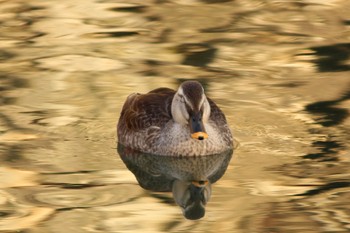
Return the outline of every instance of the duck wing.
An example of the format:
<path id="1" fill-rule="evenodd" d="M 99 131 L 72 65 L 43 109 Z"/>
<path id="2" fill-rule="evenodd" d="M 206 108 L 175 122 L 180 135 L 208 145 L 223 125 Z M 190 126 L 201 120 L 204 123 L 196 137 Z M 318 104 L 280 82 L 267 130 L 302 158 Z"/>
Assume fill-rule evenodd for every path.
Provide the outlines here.
<path id="1" fill-rule="evenodd" d="M 224 140 L 227 142 L 231 145 L 233 145 L 232 133 L 227 123 L 226 117 L 225 116 L 221 109 L 209 98 L 207 97 L 208 100 L 211 108 L 211 113 L 209 119 L 209 120 L 218 130 L 221 134 Z"/>
<path id="2" fill-rule="evenodd" d="M 123 106 L 118 124 L 118 135 L 133 132 L 138 132 L 152 128 L 162 128 L 168 121 L 172 120 L 171 109 L 171 104 L 175 91 L 171 89 L 167 88 L 159 88 L 144 94 L 136 93 L 129 95 Z"/>
<path id="3" fill-rule="evenodd" d="M 224 114 L 221 110 L 215 103 L 214 101 L 207 97 L 208 101 L 210 105 L 211 111 L 209 119 L 211 121 L 214 123 L 215 123 L 220 126 L 220 125 L 227 124 L 225 115 Z"/>

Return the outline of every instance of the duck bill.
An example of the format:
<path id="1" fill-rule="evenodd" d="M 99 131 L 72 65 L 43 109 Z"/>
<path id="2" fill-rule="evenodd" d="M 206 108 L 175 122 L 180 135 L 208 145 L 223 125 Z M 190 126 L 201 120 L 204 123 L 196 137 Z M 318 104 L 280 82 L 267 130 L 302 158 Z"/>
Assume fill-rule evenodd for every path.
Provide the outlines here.
<path id="1" fill-rule="evenodd" d="M 189 122 L 191 134 L 191 137 L 195 139 L 202 140 L 206 139 L 208 138 L 208 134 L 205 131 L 204 125 L 202 120 L 202 116 L 201 112 L 197 112 L 199 113 L 194 113 L 190 118 L 190 122 Z"/>
<path id="2" fill-rule="evenodd" d="M 191 182 L 187 181 L 175 180 L 173 184 L 172 190 L 175 201 L 181 208 L 183 212 L 184 217 L 191 220 L 201 219 L 205 214 L 205 207 L 207 203 L 210 199 L 211 193 L 211 185 L 208 180 L 204 181 L 193 181 Z"/>
<path id="3" fill-rule="evenodd" d="M 188 219 L 194 220 L 202 218 L 205 214 L 205 206 L 209 200 L 210 198 L 211 191 L 211 187 L 208 181 L 194 181 L 189 185 L 190 201 L 186 204 L 188 204 L 184 210 L 184 216 Z"/>

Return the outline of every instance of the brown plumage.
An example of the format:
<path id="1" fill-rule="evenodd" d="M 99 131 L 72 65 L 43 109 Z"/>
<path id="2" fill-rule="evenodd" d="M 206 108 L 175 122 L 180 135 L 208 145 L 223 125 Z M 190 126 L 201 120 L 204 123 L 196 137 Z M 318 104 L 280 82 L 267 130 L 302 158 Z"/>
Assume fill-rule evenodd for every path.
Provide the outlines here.
<path id="1" fill-rule="evenodd" d="M 123 145 L 144 152 L 162 155 L 179 156 L 184 156 L 207 155 L 220 153 L 233 148 L 232 136 L 224 115 L 215 103 L 205 96 L 203 88 L 199 82 L 195 81 L 187 81 L 182 83 L 177 92 L 168 88 L 158 88 L 146 94 L 130 94 L 124 104 L 117 127 L 118 141 Z"/>

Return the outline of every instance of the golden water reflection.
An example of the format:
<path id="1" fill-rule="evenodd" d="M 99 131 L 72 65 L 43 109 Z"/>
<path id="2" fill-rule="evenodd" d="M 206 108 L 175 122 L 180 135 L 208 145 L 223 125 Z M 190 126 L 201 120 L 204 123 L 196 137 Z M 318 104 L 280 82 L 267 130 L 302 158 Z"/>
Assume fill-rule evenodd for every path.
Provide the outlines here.
<path id="1" fill-rule="evenodd" d="M 186 1 L 139 1 L 81 0 L 44 1 L 34 0 L 0 1 L 0 231 L 11 232 L 66 232 L 250 232 L 350 232 L 350 172 L 349 134 L 350 84 L 350 35 L 349 0 L 314 1 L 210 0 Z M 161 86 L 175 89 L 185 79 L 195 79 L 203 83 L 206 92 L 224 111 L 235 138 L 241 144 L 228 164 L 225 175 L 213 185 L 211 199 L 207 204 L 205 217 L 197 221 L 187 221 L 182 215 L 171 194 L 143 190 L 116 153 L 115 126 L 125 97 L 134 92 L 144 93 Z"/>

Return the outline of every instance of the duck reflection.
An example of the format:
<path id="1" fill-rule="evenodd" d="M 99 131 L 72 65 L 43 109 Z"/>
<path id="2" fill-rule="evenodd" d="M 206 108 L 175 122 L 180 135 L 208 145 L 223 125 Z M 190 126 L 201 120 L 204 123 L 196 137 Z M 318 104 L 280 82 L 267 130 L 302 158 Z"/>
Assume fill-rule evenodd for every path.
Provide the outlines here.
<path id="1" fill-rule="evenodd" d="M 135 176 L 140 186 L 147 190 L 161 192 L 167 192 L 172 191 L 175 202 L 182 208 L 185 218 L 194 220 L 202 218 L 205 214 L 205 207 L 211 196 L 211 185 L 220 179 L 224 175 L 233 153 L 232 149 L 219 154 L 203 156 L 166 156 L 144 153 L 137 151 L 125 146 L 118 144 L 118 152 L 121 158 L 127 167 Z"/>

